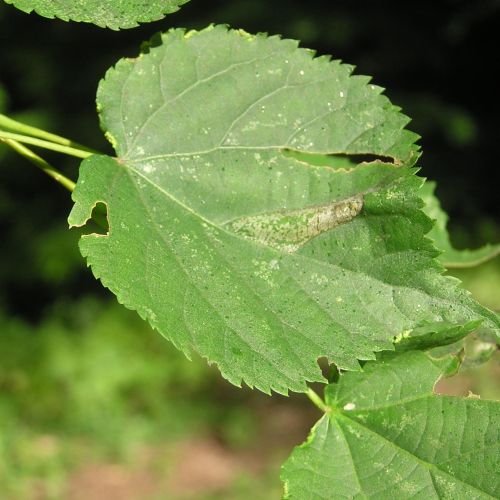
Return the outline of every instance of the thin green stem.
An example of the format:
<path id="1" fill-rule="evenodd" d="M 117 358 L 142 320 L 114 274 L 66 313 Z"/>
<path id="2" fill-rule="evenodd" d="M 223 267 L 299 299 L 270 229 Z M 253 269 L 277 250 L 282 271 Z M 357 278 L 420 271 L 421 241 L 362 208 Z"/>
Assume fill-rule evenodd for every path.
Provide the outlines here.
<path id="1" fill-rule="evenodd" d="M 71 156 L 84 159 L 93 155 L 94 153 L 69 146 L 67 146 L 36 138 L 14 133 L 6 132 L 0 129 L 0 139 L 16 141 L 16 142 L 29 144 L 35 146 L 54 151 Z"/>
<path id="2" fill-rule="evenodd" d="M 321 410 L 321 411 L 326 413 L 330 411 L 330 409 L 318 394 L 310 388 L 309 387 L 307 393 L 308 398 L 312 401 L 315 406 Z"/>
<path id="3" fill-rule="evenodd" d="M 0 141 L 4 143 L 23 156 L 55 180 L 64 187 L 71 192 L 75 189 L 75 183 L 55 169 L 52 165 L 19 142 L 11 139 L 2 139 L 0 136 Z"/>
<path id="4" fill-rule="evenodd" d="M 0 113 L 0 128 L 11 132 L 38 138 L 57 144 L 67 146 L 96 154 L 99 153 L 68 139 L 63 137 L 29 125 L 24 124 L 4 115 Z"/>

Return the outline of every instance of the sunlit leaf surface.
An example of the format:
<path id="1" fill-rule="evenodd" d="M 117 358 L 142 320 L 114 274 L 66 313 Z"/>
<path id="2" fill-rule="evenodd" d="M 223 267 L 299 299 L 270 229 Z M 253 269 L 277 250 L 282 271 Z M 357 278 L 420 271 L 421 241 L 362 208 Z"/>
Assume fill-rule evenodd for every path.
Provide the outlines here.
<path id="1" fill-rule="evenodd" d="M 186 354 L 195 351 L 218 365 L 224 377 L 238 385 L 243 381 L 264 391 L 306 390 L 305 382 L 323 380 L 316 359 L 324 355 L 343 369 L 359 369 L 358 359 L 374 359 L 374 351 L 393 348 L 392 337 L 428 323 L 446 322 L 453 326 L 484 318 L 484 327 L 497 329 L 498 317 L 475 303 L 452 279 L 441 276 L 442 267 L 433 259 L 438 253 L 424 236 L 432 227 L 431 221 L 421 210 L 420 183 L 412 166 L 418 155 L 414 134 L 403 129 L 408 120 L 366 77 L 351 75 L 353 68 L 298 48 L 294 41 L 214 27 L 200 32 L 169 31 L 136 59 L 124 59 L 108 72 L 98 91 L 98 103 L 103 127 L 118 157 L 93 156 L 82 164 L 70 225 L 84 225 L 98 201 L 107 204 L 110 234 L 83 236 L 80 247 L 95 275 L 128 307 L 134 309 Z M 308 161 L 313 153 L 326 159 L 318 165 Z M 345 168 L 345 155 L 355 162 L 355 168 Z"/>
<path id="2" fill-rule="evenodd" d="M 500 404 L 494 401 L 433 395 L 433 386 L 442 373 L 448 369 L 453 360 L 434 361 L 421 351 L 412 351 L 397 355 L 387 355 L 377 362 L 370 362 L 365 365 L 363 373 L 345 373 L 338 382 L 327 387 L 326 394 L 329 410 L 315 426 L 307 442 L 296 448 L 283 467 L 282 476 L 285 486 L 285 498 L 302 500 L 331 499 L 479 499 L 499 498 L 500 484 L 498 473 L 500 446 Z"/>

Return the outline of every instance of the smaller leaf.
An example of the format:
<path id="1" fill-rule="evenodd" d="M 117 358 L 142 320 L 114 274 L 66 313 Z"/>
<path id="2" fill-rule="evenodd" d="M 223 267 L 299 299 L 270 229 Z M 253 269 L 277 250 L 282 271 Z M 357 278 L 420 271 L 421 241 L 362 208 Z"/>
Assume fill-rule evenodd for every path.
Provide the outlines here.
<path id="1" fill-rule="evenodd" d="M 156 21 L 171 13 L 177 11 L 179 7 L 190 0 L 148 0 L 147 2 L 139 0 L 60 0 L 56 2 L 48 0 L 3 0 L 8 3 L 27 13 L 35 12 L 43 17 L 52 18 L 58 18 L 65 21 L 73 21 L 91 23 L 101 27 L 105 27 L 117 30 L 123 28 L 135 28 L 139 23 Z"/>
<path id="2" fill-rule="evenodd" d="M 434 242 L 436 247 L 443 252 L 438 258 L 446 268 L 463 268 L 474 267 L 500 255 L 500 244 L 493 245 L 489 244 L 477 249 L 469 250 L 471 249 L 458 250 L 452 247 L 447 229 L 448 217 L 443 210 L 437 198 L 434 193 L 436 187 L 436 183 L 432 181 L 427 181 L 422 188 L 420 194 L 425 203 L 424 210 L 428 216 L 435 220 L 435 225 L 428 235 Z"/>
<path id="3" fill-rule="evenodd" d="M 306 443 L 296 448 L 283 467 L 282 474 L 286 499 L 321 499 L 344 498 L 383 499 L 387 498 L 478 499 L 498 498 L 500 494 L 500 483 L 498 475 L 498 459 L 500 448 L 500 403 L 472 398 L 460 398 L 434 395 L 432 390 L 437 380 L 457 364 L 453 357 L 434 360 L 420 350 L 380 356 L 377 361 L 365 363 L 364 372 L 351 372 L 341 375 L 338 383 L 329 385 L 326 389 L 327 412 L 314 427 Z"/>

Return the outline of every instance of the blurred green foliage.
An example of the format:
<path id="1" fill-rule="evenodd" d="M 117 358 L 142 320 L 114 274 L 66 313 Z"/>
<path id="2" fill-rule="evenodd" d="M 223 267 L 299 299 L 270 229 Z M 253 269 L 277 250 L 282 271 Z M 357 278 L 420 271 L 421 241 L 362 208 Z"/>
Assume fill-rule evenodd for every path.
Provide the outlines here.
<path id="1" fill-rule="evenodd" d="M 156 335 L 134 314 L 121 311 L 117 305 L 100 304 L 91 298 L 72 304 L 61 304 L 37 327 L 33 327 L 16 318 L 2 318 L 0 344 L 2 354 L 0 407 L 4 416 L 17 420 L 35 422 L 47 430 L 61 429 L 78 434 L 90 433 L 102 439 L 119 442 L 124 438 L 137 439 L 143 431 L 143 420 L 156 419 L 175 432 L 172 422 L 172 408 L 182 413 L 184 404 L 191 405 L 190 398 L 197 399 L 212 377 L 202 363 L 191 363 Z M 128 428 L 123 437 L 125 422 Z M 152 430 L 145 426 L 144 433 Z M 197 413 L 196 418 L 206 417 Z"/>
<path id="2" fill-rule="evenodd" d="M 83 454 L 86 459 L 124 459 L 137 444 L 171 441 L 176 442 L 187 435 L 216 431 L 228 446 L 244 446 L 253 436 L 255 423 L 250 412 L 244 408 L 240 397 L 221 397 L 220 376 L 199 359 L 192 363 L 151 329 L 133 313 L 107 301 L 99 302 L 92 298 L 85 298 L 78 301 L 57 304 L 37 327 L 0 313 L 0 496 L 9 494 L 26 495 L 36 480 L 48 479 L 60 489 L 67 474 Z"/>

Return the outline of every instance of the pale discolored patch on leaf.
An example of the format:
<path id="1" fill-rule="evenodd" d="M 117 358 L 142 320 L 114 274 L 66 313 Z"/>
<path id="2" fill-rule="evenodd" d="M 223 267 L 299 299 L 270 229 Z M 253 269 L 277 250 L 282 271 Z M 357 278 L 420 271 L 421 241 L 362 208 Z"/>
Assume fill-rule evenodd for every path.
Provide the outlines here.
<path id="1" fill-rule="evenodd" d="M 171 13 L 176 11 L 189 0 L 150 0 L 146 1 L 136 0 L 60 0 L 56 1 L 50 0 L 3 0 L 8 3 L 27 13 L 35 12 L 43 17 L 52 18 L 58 18 L 65 21 L 73 21 L 91 23 L 101 27 L 105 27 L 117 30 L 123 28 L 129 28 L 136 27 L 140 23 L 156 21 Z"/>
<path id="2" fill-rule="evenodd" d="M 328 205 L 307 208 L 285 212 L 272 213 L 240 218 L 225 224 L 227 228 L 238 234 L 254 240 L 265 245 L 290 253 L 295 251 L 313 238 L 342 224 L 349 222 L 360 213 L 363 206 L 363 199 L 360 195 Z"/>

